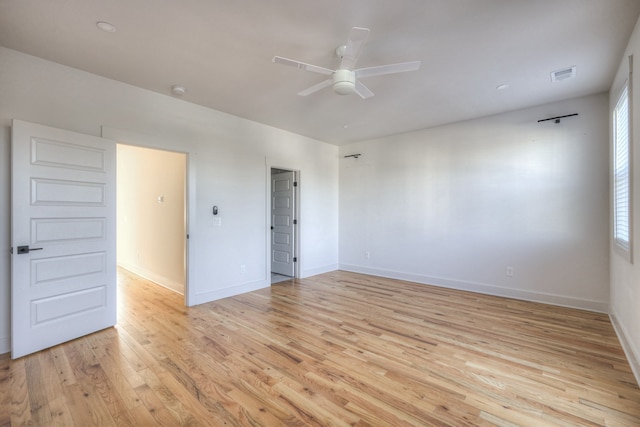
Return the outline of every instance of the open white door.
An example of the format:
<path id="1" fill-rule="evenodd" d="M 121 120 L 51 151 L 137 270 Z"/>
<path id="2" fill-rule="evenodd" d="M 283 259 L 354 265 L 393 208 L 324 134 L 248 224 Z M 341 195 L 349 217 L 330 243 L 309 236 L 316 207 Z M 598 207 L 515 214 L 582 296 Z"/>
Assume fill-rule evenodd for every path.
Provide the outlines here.
<path id="1" fill-rule="evenodd" d="M 272 238 L 271 245 L 271 272 L 288 276 L 294 276 L 294 258 L 295 224 L 294 210 L 295 204 L 295 194 L 294 190 L 295 182 L 295 173 L 291 171 L 272 174 L 271 178 L 272 186 L 272 198 L 271 207 L 272 213 L 271 234 Z"/>
<path id="2" fill-rule="evenodd" d="M 116 145 L 114 141 L 20 121 L 14 119 L 12 130 L 12 359 L 115 325 L 116 321 L 116 156 Z"/>

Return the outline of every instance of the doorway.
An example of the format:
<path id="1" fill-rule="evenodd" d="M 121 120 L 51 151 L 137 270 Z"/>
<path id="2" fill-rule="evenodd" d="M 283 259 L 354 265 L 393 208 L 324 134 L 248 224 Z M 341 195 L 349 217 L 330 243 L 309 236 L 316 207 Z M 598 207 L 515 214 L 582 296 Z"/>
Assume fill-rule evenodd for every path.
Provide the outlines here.
<path id="1" fill-rule="evenodd" d="M 185 295 L 186 285 L 186 185 L 187 154 L 183 153 L 147 148 L 123 144 L 117 144 L 117 265 L 135 274 L 180 294 Z"/>
<path id="2" fill-rule="evenodd" d="M 296 171 L 272 167 L 270 171 L 270 210 L 269 214 L 270 232 L 270 262 L 271 284 L 280 282 L 297 277 L 298 255 L 298 203 L 299 197 L 298 172 Z"/>

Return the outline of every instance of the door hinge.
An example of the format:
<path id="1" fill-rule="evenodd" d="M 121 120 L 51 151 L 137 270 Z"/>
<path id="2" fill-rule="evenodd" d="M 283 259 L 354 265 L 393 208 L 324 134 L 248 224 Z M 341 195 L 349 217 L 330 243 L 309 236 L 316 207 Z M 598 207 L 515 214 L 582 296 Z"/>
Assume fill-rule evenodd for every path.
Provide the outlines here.
<path id="1" fill-rule="evenodd" d="M 189 238 L 189 234 L 187 234 L 186 237 L 187 241 Z"/>
<path id="2" fill-rule="evenodd" d="M 295 182 L 294 180 L 293 185 L 295 187 L 299 186 L 298 185 L 298 182 Z"/>
<path id="3" fill-rule="evenodd" d="M 293 222 L 294 225 L 297 225 L 298 221 L 297 223 L 297 219 L 294 219 Z"/>
<path id="4" fill-rule="evenodd" d="M 297 257 L 294 257 L 293 260 L 294 263 L 297 262 Z"/>

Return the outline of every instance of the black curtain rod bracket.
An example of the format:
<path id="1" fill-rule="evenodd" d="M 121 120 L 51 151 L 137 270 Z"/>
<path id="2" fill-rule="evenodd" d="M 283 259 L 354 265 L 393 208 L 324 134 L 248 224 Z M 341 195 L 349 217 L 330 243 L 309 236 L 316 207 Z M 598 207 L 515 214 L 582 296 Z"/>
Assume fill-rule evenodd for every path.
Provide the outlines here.
<path id="1" fill-rule="evenodd" d="M 352 157 L 356 159 L 362 155 L 359 153 L 357 154 L 353 154 L 344 156 L 344 158 L 347 158 Z"/>
<path id="2" fill-rule="evenodd" d="M 558 124 L 562 118 L 572 117 L 574 116 L 578 116 L 578 113 L 573 113 L 575 114 L 571 114 L 560 116 L 554 117 L 538 120 L 538 123 L 548 121 L 554 120 L 555 123 Z"/>

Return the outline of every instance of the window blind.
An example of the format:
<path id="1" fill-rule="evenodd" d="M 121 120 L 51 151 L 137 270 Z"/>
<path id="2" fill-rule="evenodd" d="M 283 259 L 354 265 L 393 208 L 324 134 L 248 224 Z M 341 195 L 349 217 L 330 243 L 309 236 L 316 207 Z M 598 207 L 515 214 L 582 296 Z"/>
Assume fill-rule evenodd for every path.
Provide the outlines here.
<path id="1" fill-rule="evenodd" d="M 630 169 L 629 146 L 629 110 L 628 87 L 625 87 L 619 98 L 614 111 L 614 151 L 615 155 L 614 160 L 614 237 L 616 244 L 625 250 L 630 251 Z"/>

